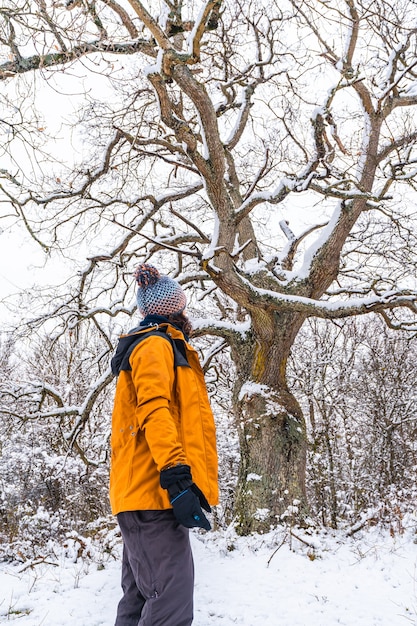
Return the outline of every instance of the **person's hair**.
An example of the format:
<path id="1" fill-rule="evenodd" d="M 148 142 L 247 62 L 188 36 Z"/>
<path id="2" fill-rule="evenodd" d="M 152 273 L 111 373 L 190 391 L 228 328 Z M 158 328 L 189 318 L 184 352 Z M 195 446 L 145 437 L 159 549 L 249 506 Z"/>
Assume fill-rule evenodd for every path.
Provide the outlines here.
<path id="1" fill-rule="evenodd" d="M 180 328 L 187 336 L 191 336 L 192 332 L 192 324 L 189 318 L 185 314 L 184 312 L 174 313 L 175 314 L 166 315 L 166 318 L 173 324 Z"/>

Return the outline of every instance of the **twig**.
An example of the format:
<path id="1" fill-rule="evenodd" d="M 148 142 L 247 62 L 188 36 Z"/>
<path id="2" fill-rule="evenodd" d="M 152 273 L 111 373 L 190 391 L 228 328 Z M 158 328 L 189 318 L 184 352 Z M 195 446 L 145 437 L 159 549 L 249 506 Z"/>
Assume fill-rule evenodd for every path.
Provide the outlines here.
<path id="1" fill-rule="evenodd" d="M 267 565 L 268 568 L 272 559 L 278 551 L 284 544 L 287 538 L 287 534 L 286 532 L 281 542 L 278 546 L 274 551 L 268 560 Z"/>
<path id="2" fill-rule="evenodd" d="M 25 572 L 28 568 L 33 568 L 37 565 L 43 564 L 50 565 L 58 567 L 58 563 L 51 562 L 46 559 L 49 557 L 39 557 L 35 560 L 31 561 L 19 570 L 19 574 Z"/>
<path id="3" fill-rule="evenodd" d="M 181 254 L 192 256 L 199 258 L 203 257 L 200 252 L 194 251 L 187 249 L 183 249 L 175 247 L 153 238 L 148 236 L 143 233 L 136 230 L 119 222 L 114 218 L 110 222 L 117 224 L 117 225 L 141 236 L 147 240 L 157 245 L 175 252 Z"/>
<path id="4" fill-rule="evenodd" d="M 316 549 L 316 547 L 315 545 L 300 537 L 291 530 L 289 531 L 290 535 L 308 547 L 312 549 Z"/>

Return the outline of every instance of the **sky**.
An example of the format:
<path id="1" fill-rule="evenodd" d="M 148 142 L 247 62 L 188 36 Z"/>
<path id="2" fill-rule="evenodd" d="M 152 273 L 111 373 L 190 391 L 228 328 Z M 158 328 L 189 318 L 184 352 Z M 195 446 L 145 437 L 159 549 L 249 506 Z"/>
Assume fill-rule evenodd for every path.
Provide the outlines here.
<path id="1" fill-rule="evenodd" d="M 14 314 L 7 304 L 12 301 L 18 302 L 18 295 L 26 290 L 36 290 L 37 286 L 44 285 L 50 283 L 57 283 L 61 276 L 60 263 L 56 261 L 45 270 L 45 252 L 23 232 L 22 228 L 16 226 L 12 229 L 7 228 L 0 222 L 0 321 L 3 325 L 19 316 L 19 307 Z"/>
<path id="2" fill-rule="evenodd" d="M 291 540 L 282 528 L 265 535 L 253 535 L 247 538 L 236 537 L 231 529 L 204 534 L 193 530 L 191 536 L 196 572 L 194 626 L 404 626 L 417 624 L 417 550 L 416 537 L 417 519 L 414 515 L 406 524 L 404 519 L 392 534 L 374 527 L 347 538 L 345 531 L 322 531 L 310 534 L 297 530 Z M 50 564 L 33 565 L 29 562 L 16 564 L 0 563 L 0 623 L 14 623 L 25 626 L 113 626 L 116 608 L 121 595 L 120 584 L 120 542 L 113 556 L 107 555 L 98 567 L 96 563 L 72 559 L 71 547 L 61 553 L 42 554 Z"/>
<path id="3" fill-rule="evenodd" d="M 39 278 L 41 273 L 45 255 L 39 246 L 30 242 L 28 237 L 24 236 L 20 228 L 13 231 L 7 229 L 0 233 L 0 270 L 1 290 L 2 294 L 14 293 L 29 286 Z"/>

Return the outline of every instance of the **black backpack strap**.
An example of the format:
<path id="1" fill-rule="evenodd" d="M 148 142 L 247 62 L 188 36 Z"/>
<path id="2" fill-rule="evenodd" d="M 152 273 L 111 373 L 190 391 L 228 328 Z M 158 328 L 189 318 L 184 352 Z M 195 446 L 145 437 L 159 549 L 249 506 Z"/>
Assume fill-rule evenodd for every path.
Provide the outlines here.
<path id="1" fill-rule="evenodd" d="M 151 336 L 159 336 L 169 341 L 173 349 L 174 359 L 174 368 L 181 366 L 190 367 L 187 358 L 186 353 L 185 342 L 180 339 L 172 339 L 167 333 L 167 327 L 152 327 L 151 329 L 147 329 L 139 332 L 124 336 L 120 338 L 115 354 L 111 361 L 111 366 L 112 372 L 115 376 L 119 375 L 120 371 L 131 371 L 130 358 L 133 351 L 141 341 Z"/>

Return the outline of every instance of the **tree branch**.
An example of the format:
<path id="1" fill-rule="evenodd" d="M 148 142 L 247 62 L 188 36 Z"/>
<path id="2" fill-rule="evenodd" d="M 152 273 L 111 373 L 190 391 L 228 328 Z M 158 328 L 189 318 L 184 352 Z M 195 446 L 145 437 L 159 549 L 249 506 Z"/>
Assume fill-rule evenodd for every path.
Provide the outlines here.
<path id="1" fill-rule="evenodd" d="M 172 48 L 172 45 L 169 39 L 162 29 L 156 21 L 145 8 L 142 3 L 138 0 L 128 0 L 130 4 L 140 19 L 143 23 L 150 31 L 155 39 L 162 50 L 168 50 Z"/>
<path id="2" fill-rule="evenodd" d="M 308 317 L 317 317 L 327 319 L 341 319 L 347 317 L 388 310 L 400 307 L 405 307 L 417 314 L 417 291 L 407 290 L 388 291 L 379 295 L 370 296 L 353 302 L 336 301 L 326 301 L 318 300 L 288 293 L 280 293 L 255 287 L 249 280 L 241 276 L 241 281 L 246 285 L 248 302 L 257 302 L 267 309 L 278 311 L 290 311 L 302 313 Z"/>
<path id="3" fill-rule="evenodd" d="M 32 56 L 24 58 L 17 58 L 13 61 L 9 61 L 0 65 L 0 80 L 4 80 L 13 76 L 39 69 L 53 67 L 66 64 L 74 61 L 86 55 L 99 52 L 115 54 L 134 54 L 138 52 L 142 52 L 155 58 L 157 54 L 154 47 L 149 41 L 141 39 L 141 40 L 123 43 L 110 43 L 98 40 L 90 43 L 84 43 L 74 47 L 71 50 Z"/>
<path id="4" fill-rule="evenodd" d="M 190 35 L 191 45 L 190 53 L 195 62 L 200 61 L 200 54 L 201 40 L 205 32 L 208 20 L 214 10 L 217 14 L 220 9 L 223 0 L 206 0 L 206 3 L 199 16 L 199 20 L 195 24 L 194 29 Z"/>
<path id="5" fill-rule="evenodd" d="M 384 159 L 392 152 L 399 149 L 407 146 L 417 141 L 417 131 L 409 134 L 395 140 L 388 144 L 384 147 L 380 151 L 377 156 L 378 164 Z"/>
<path id="6" fill-rule="evenodd" d="M 246 87 L 244 91 L 244 96 L 243 101 L 240 107 L 238 120 L 235 126 L 234 132 L 225 145 L 228 150 L 235 148 L 241 138 L 246 127 L 249 116 L 251 105 L 251 98 L 255 90 L 255 84 L 251 84 Z"/>
<path id="7" fill-rule="evenodd" d="M 139 33 L 130 17 L 123 7 L 118 4 L 115 0 L 102 0 L 105 4 L 111 8 L 120 18 L 123 24 L 129 33 L 132 39 L 136 39 L 139 38 Z"/>
<path id="8" fill-rule="evenodd" d="M 211 166 L 208 178 L 215 173 L 217 182 L 223 187 L 224 183 L 225 161 L 223 144 L 220 140 L 216 113 L 211 99 L 204 85 L 196 80 L 189 69 L 186 65 L 174 65 L 172 72 L 173 77 L 179 86 L 187 95 L 193 103 L 198 113 L 201 120 L 202 130 L 204 134 L 203 140 L 207 148 L 208 154 L 208 160 Z"/>
<path id="9" fill-rule="evenodd" d="M 148 241 L 153 243 L 160 247 L 173 251 L 182 255 L 194 256 L 200 259 L 203 255 L 199 252 L 186 249 L 181 249 L 151 237 L 119 222 L 114 218 L 113 218 L 112 222 L 125 229 L 138 235 L 139 235 Z"/>
<path id="10" fill-rule="evenodd" d="M 245 200 L 235 214 L 235 221 L 237 225 L 243 218 L 247 217 L 254 208 L 260 204 L 266 202 L 273 204 L 277 204 L 283 201 L 294 188 L 294 182 L 287 179 L 287 180 L 281 182 L 276 189 L 270 192 L 260 192 L 253 195 Z"/>

